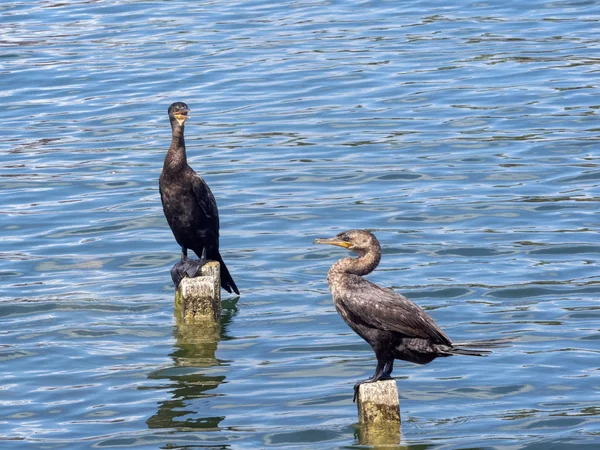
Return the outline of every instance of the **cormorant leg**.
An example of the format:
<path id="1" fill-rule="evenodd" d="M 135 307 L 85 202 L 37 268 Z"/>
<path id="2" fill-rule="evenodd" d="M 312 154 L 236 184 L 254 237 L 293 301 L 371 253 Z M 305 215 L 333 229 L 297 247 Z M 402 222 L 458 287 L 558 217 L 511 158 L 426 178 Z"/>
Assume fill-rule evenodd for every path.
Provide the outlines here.
<path id="1" fill-rule="evenodd" d="M 206 253 L 206 249 L 204 246 L 203 248 L 200 260 L 200 265 L 203 266 L 205 265 L 207 261 Z"/>
<path id="2" fill-rule="evenodd" d="M 394 359 L 391 360 L 386 362 L 383 371 L 383 377 L 380 379 L 392 379 L 391 374 L 393 370 Z"/>
<path id="3" fill-rule="evenodd" d="M 356 402 L 358 391 L 359 386 L 364 383 L 368 383 L 375 382 L 380 380 L 384 380 L 391 379 L 390 375 L 393 369 L 393 359 L 387 361 L 378 359 L 376 368 L 374 374 L 368 379 L 357 382 L 354 386 L 354 391 L 353 402 Z"/>

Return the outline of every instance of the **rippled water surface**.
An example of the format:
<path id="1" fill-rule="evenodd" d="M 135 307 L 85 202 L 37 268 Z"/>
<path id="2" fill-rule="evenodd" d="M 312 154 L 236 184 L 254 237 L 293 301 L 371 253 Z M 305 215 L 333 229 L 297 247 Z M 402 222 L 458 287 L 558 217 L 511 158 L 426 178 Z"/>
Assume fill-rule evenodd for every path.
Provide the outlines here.
<path id="1" fill-rule="evenodd" d="M 600 336 L 599 149 L 600 3 L 592 1 L 375 1 L 91 1 L 8 1 L 0 3 L 0 276 L 0 445 L 1 449 L 174 448 L 365 448 L 352 399 L 352 384 L 373 373 L 373 351 L 345 325 L 334 309 L 325 280 L 329 265 L 346 254 L 342 249 L 312 246 L 313 239 L 351 228 L 371 228 L 382 242 L 382 265 L 368 279 L 403 292 L 423 306 L 455 341 L 509 336 L 515 343 L 487 358 L 447 357 L 424 367 L 398 362 L 395 369 L 401 400 L 403 449 L 600 449 Z M 161 211 L 157 182 L 171 134 L 165 109 L 175 100 L 188 102 L 193 112 L 186 128 L 189 161 L 209 182 L 221 209 L 222 253 L 242 293 L 240 299 L 225 296 L 221 330 L 178 327 L 173 311 L 173 289 L 168 272 L 180 253 Z"/>

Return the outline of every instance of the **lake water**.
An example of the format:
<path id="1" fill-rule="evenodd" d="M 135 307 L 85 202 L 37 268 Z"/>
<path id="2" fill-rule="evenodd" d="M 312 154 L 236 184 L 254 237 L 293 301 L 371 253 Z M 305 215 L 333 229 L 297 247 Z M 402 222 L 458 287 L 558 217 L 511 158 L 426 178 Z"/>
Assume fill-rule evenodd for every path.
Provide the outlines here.
<path id="1" fill-rule="evenodd" d="M 383 263 L 368 279 L 404 293 L 425 308 L 454 341 L 508 337 L 516 342 L 487 358 L 449 357 L 422 367 L 398 361 L 394 373 L 400 390 L 403 449 L 600 449 L 600 295 L 598 226 L 600 222 L 600 3 L 593 1 L 268 1 L 214 2 L 107 0 L 61 2 L 6 0 L 0 6 L 0 233 L 0 449 L 146 449 L 365 448 L 352 399 L 352 384 L 371 375 L 375 365 L 372 350 L 336 315 L 326 283 L 327 268 L 346 251 L 312 245 L 312 240 L 352 228 L 372 229 L 383 244 Z M 185 101 L 193 111 L 186 128 L 189 163 L 207 180 L 217 198 L 221 217 L 221 251 L 242 294 L 239 299 L 225 295 L 220 338 L 203 330 L 178 327 L 173 312 L 174 291 L 168 271 L 180 254 L 162 213 L 157 183 L 171 135 L 166 109 L 172 101 Z"/>

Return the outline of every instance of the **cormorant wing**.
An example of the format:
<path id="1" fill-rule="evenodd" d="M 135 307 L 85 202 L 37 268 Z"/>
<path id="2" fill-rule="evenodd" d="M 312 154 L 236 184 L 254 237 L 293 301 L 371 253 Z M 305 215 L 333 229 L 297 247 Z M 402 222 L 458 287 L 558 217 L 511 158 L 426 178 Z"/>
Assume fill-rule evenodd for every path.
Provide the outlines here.
<path id="1" fill-rule="evenodd" d="M 409 299 L 390 289 L 384 289 L 362 278 L 357 276 L 348 287 L 349 295 L 344 295 L 342 302 L 343 306 L 356 318 L 373 328 L 400 333 L 407 337 L 430 339 L 439 344 L 453 345 L 450 338 L 442 331 L 427 313 Z"/>
<path id="2" fill-rule="evenodd" d="M 192 189 L 198 205 L 201 209 L 206 219 L 211 230 L 219 237 L 219 221 L 218 210 L 216 200 L 209 187 L 205 181 L 193 171 L 192 184 Z"/>

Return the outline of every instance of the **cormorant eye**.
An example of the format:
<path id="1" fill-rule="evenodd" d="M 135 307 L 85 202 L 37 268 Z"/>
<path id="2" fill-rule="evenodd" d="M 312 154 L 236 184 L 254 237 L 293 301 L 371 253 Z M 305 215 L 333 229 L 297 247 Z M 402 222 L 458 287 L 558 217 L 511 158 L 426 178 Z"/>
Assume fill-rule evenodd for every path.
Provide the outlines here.
<path id="1" fill-rule="evenodd" d="M 343 235 L 342 238 L 343 241 L 348 242 L 350 241 L 350 237 L 347 235 Z"/>

